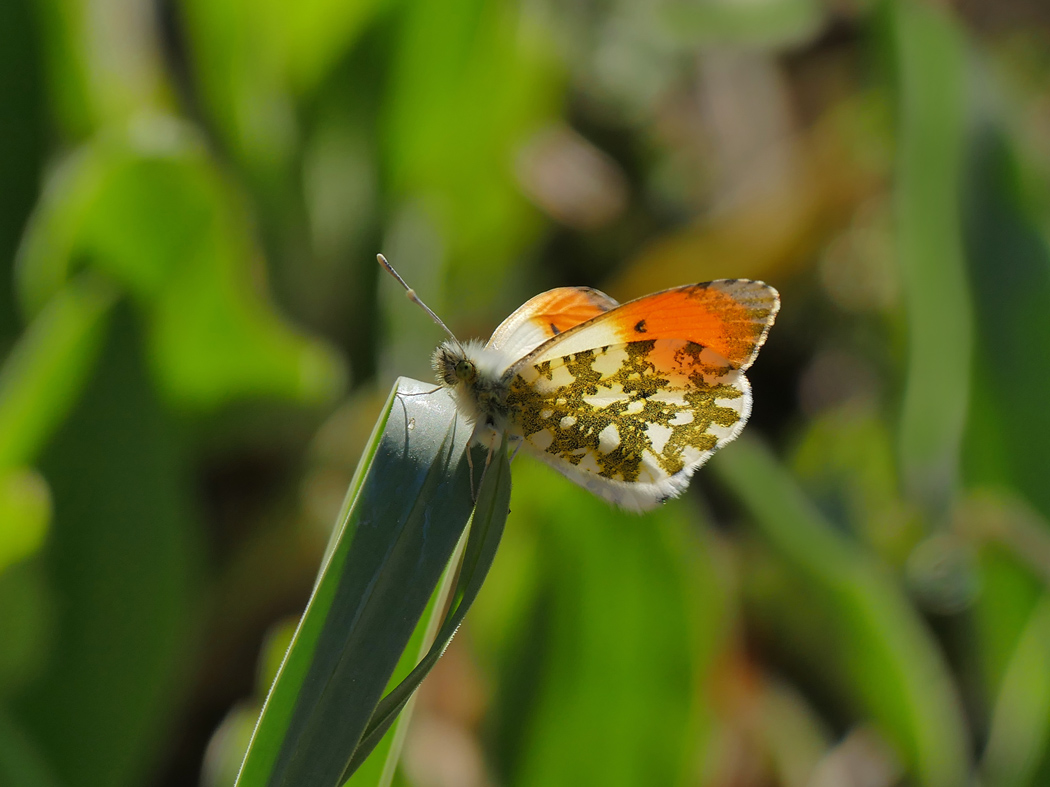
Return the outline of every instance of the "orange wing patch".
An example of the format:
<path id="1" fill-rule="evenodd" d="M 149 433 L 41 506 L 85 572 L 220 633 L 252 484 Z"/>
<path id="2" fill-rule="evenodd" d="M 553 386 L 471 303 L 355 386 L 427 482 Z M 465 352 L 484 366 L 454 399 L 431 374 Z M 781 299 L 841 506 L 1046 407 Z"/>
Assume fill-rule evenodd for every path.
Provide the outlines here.
<path id="1" fill-rule="evenodd" d="M 559 334 L 596 316 L 604 313 L 618 306 L 617 302 L 600 291 L 589 288 L 577 287 L 568 287 L 551 290 L 528 301 L 536 310 L 528 317 L 533 324 L 550 331 L 551 336 Z"/>
<path id="2" fill-rule="evenodd" d="M 619 343 L 673 339 L 688 341 L 705 349 L 725 360 L 733 368 L 744 371 L 753 363 L 779 308 L 779 297 L 775 289 L 759 281 L 729 279 L 680 287 L 649 295 L 622 305 L 547 341 L 519 363 L 535 362 Z"/>
<path id="3" fill-rule="evenodd" d="M 618 303 L 607 295 L 595 289 L 584 287 L 563 287 L 544 292 L 532 298 L 505 319 L 492 335 L 487 344 L 490 348 L 503 350 L 511 355 L 522 357 L 544 342 L 617 307 Z"/>
<path id="4" fill-rule="evenodd" d="M 774 290 L 763 283 L 747 280 L 721 280 L 708 283 L 686 286 L 650 295 L 623 305 L 616 311 L 617 329 L 624 341 L 638 341 L 669 338 L 683 339 L 708 348 L 727 360 L 736 369 L 746 369 L 753 361 L 779 306 L 779 300 Z"/>

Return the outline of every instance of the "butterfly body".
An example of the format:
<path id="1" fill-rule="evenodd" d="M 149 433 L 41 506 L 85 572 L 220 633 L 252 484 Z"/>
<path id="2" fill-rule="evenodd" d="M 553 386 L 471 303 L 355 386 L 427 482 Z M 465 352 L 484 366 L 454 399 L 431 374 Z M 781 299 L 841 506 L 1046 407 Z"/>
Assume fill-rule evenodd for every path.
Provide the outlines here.
<path id="1" fill-rule="evenodd" d="M 514 432 L 513 414 L 508 403 L 509 386 L 505 379 L 508 369 L 514 360 L 501 351 L 487 347 L 476 339 L 462 344 L 444 341 L 433 354 L 432 363 L 439 383 L 453 394 L 458 409 L 475 426 L 472 441 L 494 449 L 499 445 L 502 435 Z"/>
<path id="2" fill-rule="evenodd" d="M 586 288 L 559 288 L 534 297 L 506 319 L 487 343 L 448 341 L 439 346 L 432 360 L 439 383 L 451 391 L 461 412 L 474 426 L 473 441 L 493 448 L 507 437 L 593 493 L 625 508 L 644 511 L 684 491 L 691 475 L 718 448 L 737 437 L 751 411 L 751 393 L 744 371 L 751 365 L 780 307 L 777 291 L 759 281 L 723 280 L 665 290 L 622 305 L 600 292 Z"/>

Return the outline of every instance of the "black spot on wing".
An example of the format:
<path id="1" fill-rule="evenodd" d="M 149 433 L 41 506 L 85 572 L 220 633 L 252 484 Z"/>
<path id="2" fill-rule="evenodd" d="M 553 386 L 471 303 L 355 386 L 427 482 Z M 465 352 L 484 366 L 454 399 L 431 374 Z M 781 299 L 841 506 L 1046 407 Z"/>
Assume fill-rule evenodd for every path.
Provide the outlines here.
<path id="1" fill-rule="evenodd" d="M 550 328 L 553 335 L 557 335 L 561 333 L 561 332 L 554 323 L 550 323 Z"/>
<path id="2" fill-rule="evenodd" d="M 638 333 L 647 333 L 646 323 L 646 319 L 642 319 L 637 322 L 634 327 L 634 331 Z"/>

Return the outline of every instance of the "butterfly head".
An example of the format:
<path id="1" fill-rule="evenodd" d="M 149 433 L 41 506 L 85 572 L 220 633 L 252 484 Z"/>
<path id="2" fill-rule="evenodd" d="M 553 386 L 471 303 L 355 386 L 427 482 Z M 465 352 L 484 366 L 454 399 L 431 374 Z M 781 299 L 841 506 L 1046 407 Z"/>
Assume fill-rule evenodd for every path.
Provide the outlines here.
<path id="1" fill-rule="evenodd" d="M 457 342 L 446 341 L 439 346 L 432 357 L 432 365 L 439 383 L 448 388 L 455 388 L 461 384 L 465 384 L 468 388 L 477 380 L 478 374 L 477 367 L 474 361 L 467 357 L 467 350 Z"/>
<path id="2" fill-rule="evenodd" d="M 438 383 L 452 392 L 462 413 L 479 427 L 490 427 L 499 432 L 507 430 L 509 413 L 506 400 L 508 389 L 504 376 L 508 364 L 505 355 L 474 340 L 463 343 L 447 341 L 439 345 L 432 358 L 432 363 Z"/>

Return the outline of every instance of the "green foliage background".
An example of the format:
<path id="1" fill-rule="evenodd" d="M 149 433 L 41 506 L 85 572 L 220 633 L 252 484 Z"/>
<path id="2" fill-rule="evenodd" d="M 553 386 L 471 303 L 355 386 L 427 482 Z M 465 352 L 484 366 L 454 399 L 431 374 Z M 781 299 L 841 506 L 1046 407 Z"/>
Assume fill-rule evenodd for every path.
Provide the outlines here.
<path id="1" fill-rule="evenodd" d="M 0 20 L 0 785 L 229 785 L 318 567 L 355 466 L 396 375 L 429 378 L 428 356 L 442 334 L 380 274 L 373 258 L 380 249 L 460 336 L 482 336 L 536 291 L 565 284 L 596 285 L 622 301 L 672 285 L 723 277 L 760 277 L 781 289 L 784 309 L 752 373 L 755 410 L 746 435 L 700 471 L 688 495 L 643 518 L 616 512 L 524 456 L 515 460 L 512 512 L 493 569 L 461 632 L 420 691 L 395 783 L 417 787 L 604 785 L 1040 785 L 1050 783 L 1050 407 L 1050 220 L 1050 13 L 1038 2 L 883 0 L 607 0 L 592 3 L 545 0 L 3 0 Z"/>

